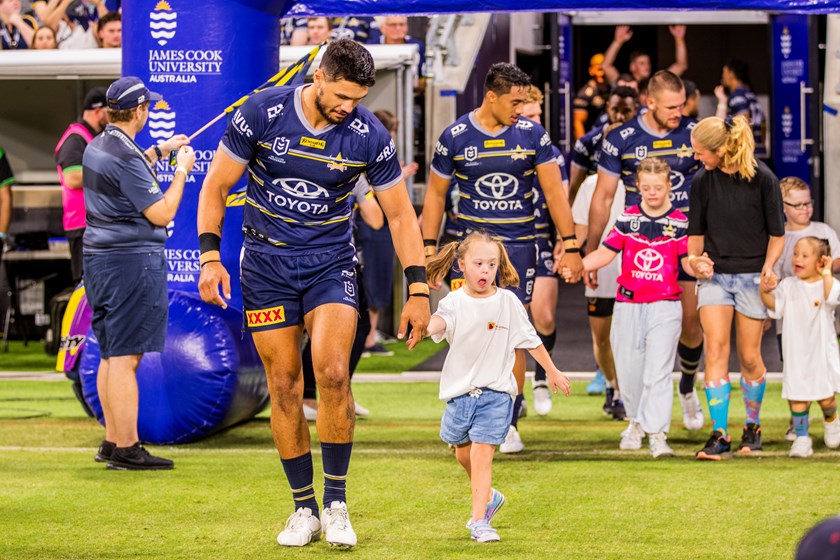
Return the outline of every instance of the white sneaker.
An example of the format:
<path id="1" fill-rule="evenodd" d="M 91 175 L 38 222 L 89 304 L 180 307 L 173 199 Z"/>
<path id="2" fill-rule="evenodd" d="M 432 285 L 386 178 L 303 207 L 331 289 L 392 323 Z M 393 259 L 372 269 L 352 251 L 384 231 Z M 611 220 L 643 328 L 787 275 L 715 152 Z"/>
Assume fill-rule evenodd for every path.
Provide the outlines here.
<path id="1" fill-rule="evenodd" d="M 789 457 L 801 458 L 805 458 L 813 455 L 812 440 L 809 436 L 798 436 L 793 443 L 789 453 Z"/>
<path id="2" fill-rule="evenodd" d="M 834 449 L 840 447 L 840 415 L 832 422 L 826 423 L 824 420 L 824 441 L 827 447 Z"/>
<path id="3" fill-rule="evenodd" d="M 306 404 L 303 404 L 303 410 L 304 416 L 307 421 L 312 422 L 316 421 L 317 415 L 317 409 L 310 406 Z"/>
<path id="4" fill-rule="evenodd" d="M 355 402 L 355 415 L 359 417 L 366 418 L 368 417 L 370 413 L 368 409 L 367 409 L 361 405 L 356 401 Z"/>
<path id="5" fill-rule="evenodd" d="M 704 422 L 704 417 L 696 390 L 686 395 L 679 394 L 679 399 L 681 403 L 683 411 L 683 419 L 686 429 L 691 430 L 702 430 Z"/>
<path id="6" fill-rule="evenodd" d="M 637 450 L 641 449 L 643 439 L 645 434 L 640 425 L 631 419 L 629 426 L 621 433 L 620 450 Z"/>
<path id="7" fill-rule="evenodd" d="M 794 442 L 797 438 L 795 430 L 792 426 L 790 427 L 789 427 L 784 437 L 785 440 L 790 442 Z"/>
<path id="8" fill-rule="evenodd" d="M 321 533 L 321 524 L 318 518 L 313 515 L 310 508 L 301 507 L 287 519 L 284 530 L 280 532 L 277 538 L 278 545 L 287 546 L 294 546 L 301 547 L 320 539 Z"/>
<path id="9" fill-rule="evenodd" d="M 511 425 L 508 431 L 504 442 L 500 445 L 499 450 L 500 453 L 516 453 L 520 452 L 524 449 L 524 445 L 516 428 L 517 427 Z"/>
<path id="10" fill-rule="evenodd" d="M 335 546 L 354 547 L 357 543 L 357 538 L 349 519 L 346 503 L 338 501 L 333 501 L 330 508 L 325 508 L 322 514 L 324 535 L 326 540 L 330 545 Z"/>
<path id="11" fill-rule="evenodd" d="M 546 381 L 538 381 L 533 383 L 533 398 L 534 408 L 537 414 L 541 416 L 545 416 L 549 414 L 552 408 L 552 402 L 548 385 Z"/>
<path id="12" fill-rule="evenodd" d="M 658 433 L 653 433 L 649 435 L 649 445 L 650 453 L 653 458 L 666 457 L 673 457 L 675 454 L 671 447 L 667 444 L 667 437 L 665 433 L 660 432 Z"/>

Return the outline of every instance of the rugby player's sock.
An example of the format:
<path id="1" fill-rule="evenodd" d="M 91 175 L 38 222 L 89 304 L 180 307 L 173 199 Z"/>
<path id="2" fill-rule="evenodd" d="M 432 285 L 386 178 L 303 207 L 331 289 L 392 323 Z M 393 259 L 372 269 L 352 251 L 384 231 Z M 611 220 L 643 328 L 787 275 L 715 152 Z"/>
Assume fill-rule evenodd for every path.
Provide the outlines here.
<path id="1" fill-rule="evenodd" d="M 683 395 L 690 394 L 694 389 L 694 383 L 695 377 L 702 355 L 703 347 L 702 343 L 695 348 L 691 348 L 679 342 L 677 352 L 679 359 L 681 374 L 679 385 L 679 393 Z"/>
<path id="2" fill-rule="evenodd" d="M 516 397 L 514 401 L 513 408 L 513 412 L 511 421 L 511 425 L 518 428 L 518 423 L 519 415 L 521 411 L 522 404 L 524 400 L 524 395 L 520 393 Z"/>
<path id="3" fill-rule="evenodd" d="M 725 435 L 727 434 L 728 412 L 731 390 L 731 384 L 728 377 L 716 382 L 710 381 L 705 384 L 705 391 L 708 403 L 710 416 L 713 423 L 713 430 L 720 431 Z"/>
<path id="4" fill-rule="evenodd" d="M 547 335 L 537 332 L 538 335 L 550 356 L 556 341 L 556 329 Z M 535 368 L 534 381 L 546 381 L 547 379 L 545 369 L 538 363 L 536 363 Z"/>
<path id="5" fill-rule="evenodd" d="M 822 410 L 825 422 L 828 423 L 834 422 L 837 417 L 838 407 L 836 404 L 830 408 L 823 408 Z"/>
<path id="6" fill-rule="evenodd" d="M 313 486 L 313 465 L 311 451 L 296 458 L 290 459 L 281 459 L 282 464 L 287 478 L 292 491 L 294 503 L 295 511 L 299 508 L 304 507 L 310 508 L 317 518 L 319 514 L 319 510 Z"/>
<path id="7" fill-rule="evenodd" d="M 746 413 L 746 423 L 760 424 L 759 415 L 766 386 L 766 375 L 764 374 L 758 379 L 751 381 L 747 380 L 742 373 L 740 382 Z"/>
<path id="8" fill-rule="evenodd" d="M 799 412 L 791 411 L 793 422 L 793 426 L 797 437 L 808 436 L 809 428 L 809 410 Z"/>
<path id="9" fill-rule="evenodd" d="M 324 486 L 323 503 L 325 508 L 329 508 L 333 501 L 346 502 L 346 480 L 352 449 L 352 442 L 346 443 L 322 443 L 321 445 L 324 473 Z"/>

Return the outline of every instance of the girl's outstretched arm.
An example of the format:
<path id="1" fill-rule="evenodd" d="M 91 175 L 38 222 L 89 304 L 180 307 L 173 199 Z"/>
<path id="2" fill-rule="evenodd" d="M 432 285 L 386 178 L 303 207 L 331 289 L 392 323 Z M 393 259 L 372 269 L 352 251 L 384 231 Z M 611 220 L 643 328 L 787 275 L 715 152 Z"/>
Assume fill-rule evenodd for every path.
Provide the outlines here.
<path id="1" fill-rule="evenodd" d="M 556 393 L 559 388 L 567 397 L 570 393 L 570 381 L 563 373 L 556 368 L 544 345 L 541 345 L 535 348 L 527 350 L 538 363 L 545 369 L 551 389 Z"/>

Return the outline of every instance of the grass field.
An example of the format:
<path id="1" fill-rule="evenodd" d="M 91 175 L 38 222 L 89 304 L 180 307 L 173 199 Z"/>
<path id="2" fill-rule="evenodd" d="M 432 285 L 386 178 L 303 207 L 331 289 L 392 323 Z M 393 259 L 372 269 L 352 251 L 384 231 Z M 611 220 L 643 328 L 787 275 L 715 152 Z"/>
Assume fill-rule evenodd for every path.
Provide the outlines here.
<path id="1" fill-rule="evenodd" d="M 503 542 L 485 545 L 470 542 L 464 525 L 470 509 L 467 479 L 437 435 L 442 408 L 435 384 L 354 384 L 354 393 L 373 415 L 357 423 L 355 448 L 348 486 L 351 516 L 360 544 L 349 554 L 358 559 L 542 558 L 561 559 L 789 559 L 801 534 L 820 519 L 838 512 L 833 489 L 840 471 L 840 454 L 823 448 L 821 422 L 813 418 L 816 454 L 809 460 L 787 459 L 788 443 L 781 440 L 788 419 L 778 384 L 769 386 L 763 412 L 765 451 L 761 457 L 737 458 L 717 464 L 694 462 L 691 457 L 709 434 L 688 432 L 674 426 L 671 441 L 679 457 L 653 462 L 645 452 L 618 452 L 616 443 L 623 424 L 607 420 L 600 414 L 600 398 L 584 396 L 584 384 L 575 384 L 572 398 L 555 398 L 555 410 L 546 418 L 526 417 L 520 425 L 527 448 L 521 455 L 497 457 L 494 484 L 507 495 L 508 503 L 495 520 Z M 103 432 L 98 424 L 84 416 L 67 383 L 0 381 L 0 559 L 193 559 L 320 558 L 342 554 L 321 542 L 302 549 L 281 549 L 274 540 L 291 508 L 290 495 L 273 445 L 266 415 L 196 444 L 156 450 L 176 460 L 176 471 L 147 473 L 107 471 L 91 459 Z M 736 388 L 732 401 L 735 420 L 743 420 L 743 408 Z M 316 474 L 321 469 L 316 445 Z"/>

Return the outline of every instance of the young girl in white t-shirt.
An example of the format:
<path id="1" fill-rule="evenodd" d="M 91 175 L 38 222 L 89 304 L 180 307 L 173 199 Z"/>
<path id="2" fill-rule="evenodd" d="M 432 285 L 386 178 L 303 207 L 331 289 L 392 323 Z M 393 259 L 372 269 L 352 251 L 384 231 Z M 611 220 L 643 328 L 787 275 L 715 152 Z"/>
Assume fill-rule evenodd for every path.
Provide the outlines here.
<path id="1" fill-rule="evenodd" d="M 450 269 L 456 257 L 465 279 L 464 287 L 450 293 L 442 299 L 429 324 L 428 333 L 437 344 L 444 339 L 451 345 L 441 373 L 439 398 L 447 403 L 441 423 L 440 439 L 455 446 L 455 456 L 470 477 L 472 489 L 472 514 L 467 526 L 473 539 L 479 542 L 497 541 L 501 538 L 489 522 L 505 502 L 503 494 L 491 488 L 492 461 L 496 446 L 504 442 L 512 414 L 513 400 L 518 393 L 513 371 L 516 348 L 524 348 L 545 368 L 551 389 L 569 395 L 569 379 L 556 368 L 531 323 L 524 307 L 513 292 L 496 287 L 497 274 L 500 287 L 519 285 L 519 278 L 502 244 L 483 232 L 473 232 L 462 241 L 447 244 L 426 265 L 430 285 L 439 282 Z"/>
<path id="2" fill-rule="evenodd" d="M 840 448 L 840 422 L 835 395 L 840 389 L 840 356 L 834 324 L 834 311 L 840 301 L 840 283 L 831 274 L 832 260 L 828 240 L 808 236 L 800 239 L 794 247 L 792 262 L 794 276 L 784 278 L 775 288 L 761 289 L 761 298 L 771 317 L 785 320 L 782 334 L 783 364 L 783 398 L 789 400 L 796 437 L 788 454 L 792 457 L 807 457 L 813 454 L 812 441 L 808 434 L 810 401 L 818 401 L 824 416 L 824 441 L 828 448 Z"/>

